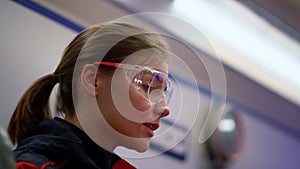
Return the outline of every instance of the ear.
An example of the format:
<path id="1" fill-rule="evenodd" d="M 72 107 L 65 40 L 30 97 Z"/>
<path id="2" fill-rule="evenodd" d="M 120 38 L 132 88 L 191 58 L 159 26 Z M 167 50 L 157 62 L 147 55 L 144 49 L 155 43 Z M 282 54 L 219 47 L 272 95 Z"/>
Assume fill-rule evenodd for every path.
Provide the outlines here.
<path id="1" fill-rule="evenodd" d="M 96 65 L 90 64 L 86 64 L 83 68 L 81 73 L 80 80 L 81 86 L 83 87 L 84 91 L 86 91 L 89 95 L 93 96 L 97 96 L 98 95 L 97 91 L 98 93 L 100 85 L 100 80 L 98 75 L 99 75 L 98 71 L 98 67 Z"/>

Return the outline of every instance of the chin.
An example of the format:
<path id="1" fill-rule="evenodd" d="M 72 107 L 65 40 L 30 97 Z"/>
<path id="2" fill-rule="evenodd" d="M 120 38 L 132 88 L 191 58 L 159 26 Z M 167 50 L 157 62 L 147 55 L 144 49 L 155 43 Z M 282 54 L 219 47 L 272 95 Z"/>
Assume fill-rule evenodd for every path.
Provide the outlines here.
<path id="1" fill-rule="evenodd" d="M 149 147 L 149 146 L 145 147 L 140 147 L 136 149 L 135 150 L 140 153 L 143 153 L 147 151 Z"/>
<path id="2" fill-rule="evenodd" d="M 131 144 L 127 146 L 127 148 L 134 150 L 140 153 L 142 153 L 148 150 L 148 149 L 150 145 L 150 139 L 148 138 L 134 138 L 134 140 L 130 143 Z"/>

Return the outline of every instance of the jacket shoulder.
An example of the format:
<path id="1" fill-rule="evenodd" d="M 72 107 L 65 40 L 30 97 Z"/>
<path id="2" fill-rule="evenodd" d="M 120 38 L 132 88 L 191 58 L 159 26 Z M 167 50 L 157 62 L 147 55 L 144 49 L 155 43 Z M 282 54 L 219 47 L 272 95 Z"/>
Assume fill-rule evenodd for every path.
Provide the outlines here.
<path id="1" fill-rule="evenodd" d="M 59 169 L 59 165 L 42 155 L 35 152 L 29 150 L 25 151 L 18 150 L 14 152 L 16 163 L 16 165 L 17 169 Z"/>

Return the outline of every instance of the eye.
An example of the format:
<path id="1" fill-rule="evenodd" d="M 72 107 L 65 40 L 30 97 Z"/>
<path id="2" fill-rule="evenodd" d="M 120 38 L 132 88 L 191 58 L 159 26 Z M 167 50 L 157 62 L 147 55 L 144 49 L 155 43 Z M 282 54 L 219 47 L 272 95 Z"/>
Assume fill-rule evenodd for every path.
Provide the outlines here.
<path id="1" fill-rule="evenodd" d="M 148 92 L 148 89 L 150 94 L 155 88 L 153 85 L 150 84 L 142 84 L 141 86 L 145 92 Z"/>
<path id="2" fill-rule="evenodd" d="M 154 86 L 153 86 L 147 82 L 142 81 L 141 79 L 135 78 L 133 80 L 133 83 L 136 89 L 141 90 L 142 90 L 146 93 L 147 93 L 149 89 L 149 93 L 150 92 L 154 89 Z"/>
<path id="3" fill-rule="evenodd" d="M 149 93 L 151 93 L 155 88 L 153 85 L 149 84 L 147 86 L 147 92 L 149 89 Z"/>

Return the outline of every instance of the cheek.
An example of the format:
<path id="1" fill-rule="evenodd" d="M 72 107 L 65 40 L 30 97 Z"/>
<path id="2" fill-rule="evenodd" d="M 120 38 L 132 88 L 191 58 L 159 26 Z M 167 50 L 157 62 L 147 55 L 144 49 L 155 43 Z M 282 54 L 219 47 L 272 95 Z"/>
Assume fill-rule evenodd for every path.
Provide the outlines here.
<path id="1" fill-rule="evenodd" d="M 107 123 L 113 130 L 125 136 L 125 138 L 129 137 L 132 138 L 146 138 L 148 137 L 143 130 L 143 127 L 141 123 L 137 123 L 129 120 L 119 113 L 115 106 L 114 105 L 110 92 L 105 92 L 103 93 L 97 97 L 97 102 L 102 115 Z M 144 109 L 148 109 L 151 107 L 145 97 L 138 93 L 136 93 L 131 96 L 135 99 L 131 100 L 138 106 L 136 108 Z"/>
<path id="2" fill-rule="evenodd" d="M 148 99 L 145 95 L 146 94 L 142 93 L 144 91 L 137 91 L 134 87 L 130 86 L 129 89 L 129 96 L 131 103 L 134 107 L 136 109 L 143 112 L 144 111 L 146 111 L 150 109 L 151 107 L 151 105 Z"/>

